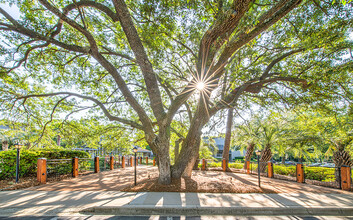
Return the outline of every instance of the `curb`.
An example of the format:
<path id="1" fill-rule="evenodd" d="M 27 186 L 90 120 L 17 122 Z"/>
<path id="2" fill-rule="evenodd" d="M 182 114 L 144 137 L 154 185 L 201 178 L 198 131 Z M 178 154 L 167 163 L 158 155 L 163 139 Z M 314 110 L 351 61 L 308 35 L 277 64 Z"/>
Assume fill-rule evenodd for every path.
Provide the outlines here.
<path id="1" fill-rule="evenodd" d="M 111 207 L 107 206 L 105 207 L 91 207 L 80 211 L 81 214 L 108 215 L 135 215 L 167 215 L 200 216 L 207 215 L 248 216 L 264 215 L 277 216 L 289 215 L 312 216 L 353 216 L 353 207 L 341 208 L 307 208 L 298 206 L 288 207 L 262 207 L 258 208 L 240 207 L 148 207 L 144 206 L 142 207 L 138 206 L 120 207 Z"/>

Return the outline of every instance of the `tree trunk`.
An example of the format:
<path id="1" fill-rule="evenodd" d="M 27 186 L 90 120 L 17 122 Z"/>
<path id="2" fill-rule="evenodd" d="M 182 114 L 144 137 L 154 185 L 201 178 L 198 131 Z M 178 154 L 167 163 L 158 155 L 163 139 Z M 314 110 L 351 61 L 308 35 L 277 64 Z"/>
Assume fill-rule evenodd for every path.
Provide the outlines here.
<path id="1" fill-rule="evenodd" d="M 340 175 L 339 170 L 340 172 L 340 167 L 344 165 L 348 166 L 352 166 L 353 164 L 350 155 L 345 149 L 345 144 L 337 143 L 337 148 L 335 152 L 333 154 L 333 161 L 335 165 L 335 181 L 338 185 L 340 180 Z"/>
<path id="2" fill-rule="evenodd" d="M 282 165 L 285 165 L 285 161 L 286 155 L 284 152 L 282 159 Z"/>
<path id="3" fill-rule="evenodd" d="M 179 139 L 175 141 L 174 154 L 174 162 L 177 161 L 178 155 L 179 157 L 179 151 L 180 141 L 183 139 Z"/>
<path id="4" fill-rule="evenodd" d="M 57 146 L 61 146 L 61 136 L 59 135 L 57 135 Z"/>
<path id="5" fill-rule="evenodd" d="M 223 152 L 222 158 L 225 159 L 226 165 L 226 170 L 228 171 L 230 170 L 228 165 L 229 163 L 229 152 L 230 148 L 231 134 L 232 129 L 233 115 L 233 110 L 231 107 L 229 110 L 228 108 L 228 113 L 226 129 L 225 140 Z"/>
<path id="6" fill-rule="evenodd" d="M 2 150 L 4 151 L 8 151 L 8 146 L 9 144 L 7 140 L 6 140 L 2 142 Z"/>
<path id="7" fill-rule="evenodd" d="M 158 157 L 159 167 L 158 165 L 159 171 L 159 177 L 158 181 L 160 184 L 164 184 L 166 185 L 171 183 L 171 170 L 170 163 L 169 150 L 169 146 L 166 146 L 162 148 L 164 149 L 160 149 L 160 153 Z"/>
<path id="8" fill-rule="evenodd" d="M 172 178 L 179 178 L 183 175 L 187 177 L 191 177 L 192 172 L 192 168 L 194 167 L 199 151 L 201 139 L 201 134 L 202 134 L 201 130 L 205 124 L 209 121 L 210 116 L 208 112 L 205 107 L 207 105 L 204 103 L 201 97 L 195 115 L 192 120 L 190 128 L 186 137 L 183 142 L 182 147 L 180 151 L 179 156 L 172 169 Z"/>
<path id="9" fill-rule="evenodd" d="M 197 158 L 193 167 L 193 170 L 198 170 L 199 169 L 198 166 L 200 162 L 199 156 L 199 152 Z"/>
<path id="10" fill-rule="evenodd" d="M 271 160 L 272 156 L 271 147 L 271 145 L 267 144 L 265 148 L 261 153 L 260 160 L 260 172 L 264 172 L 266 171 L 267 163 L 267 162 Z"/>
<path id="11" fill-rule="evenodd" d="M 244 157 L 245 161 L 244 164 L 243 169 L 246 169 L 246 161 L 250 161 L 254 151 L 255 145 L 255 143 L 249 142 L 246 151 L 245 159 Z"/>

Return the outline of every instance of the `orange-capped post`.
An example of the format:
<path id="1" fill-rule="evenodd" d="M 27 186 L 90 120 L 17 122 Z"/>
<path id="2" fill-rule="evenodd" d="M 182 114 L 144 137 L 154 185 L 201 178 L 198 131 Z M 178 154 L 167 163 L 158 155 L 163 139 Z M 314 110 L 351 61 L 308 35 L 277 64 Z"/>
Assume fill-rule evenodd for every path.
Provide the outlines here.
<path id="1" fill-rule="evenodd" d="M 273 163 L 272 162 L 268 162 L 268 176 L 269 178 L 273 178 L 274 176 L 273 167 Z"/>
<path id="2" fill-rule="evenodd" d="M 342 190 L 350 190 L 351 188 L 351 168 L 348 166 L 342 166 L 341 169 L 341 186 Z"/>
<path id="3" fill-rule="evenodd" d="M 250 161 L 246 161 L 246 173 L 249 174 L 250 174 Z"/>
<path id="4" fill-rule="evenodd" d="M 122 168 L 125 168 L 125 156 L 122 156 L 121 164 Z"/>
<path id="5" fill-rule="evenodd" d="M 297 178 L 297 182 L 300 183 L 304 183 L 304 169 L 303 164 L 297 164 L 296 166 Z"/>
<path id="6" fill-rule="evenodd" d="M 156 159 L 154 157 L 153 162 L 153 166 L 157 165 L 156 164 Z"/>
<path id="7" fill-rule="evenodd" d="M 225 173 L 226 170 L 226 159 L 223 159 L 222 162 L 222 168 Z"/>
<path id="8" fill-rule="evenodd" d="M 77 177 L 78 175 L 78 158 L 76 157 L 75 156 L 72 160 L 72 166 L 73 170 L 72 171 L 72 175 L 73 177 Z"/>
<path id="9" fill-rule="evenodd" d="M 201 170 L 205 171 L 206 169 L 206 160 L 204 159 L 202 159 L 202 169 Z"/>
<path id="10" fill-rule="evenodd" d="M 46 182 L 47 173 L 46 162 L 47 162 L 46 158 L 39 158 L 37 161 L 37 178 L 38 182 L 39 182 L 43 184 L 47 183 Z"/>
<path id="11" fill-rule="evenodd" d="M 94 171 L 95 173 L 99 173 L 100 169 L 99 164 L 99 157 L 98 156 L 94 158 Z"/>
<path id="12" fill-rule="evenodd" d="M 146 165 L 148 165 L 148 157 L 146 157 Z"/>
<path id="13" fill-rule="evenodd" d="M 110 156 L 110 170 L 113 170 L 114 168 L 114 157 L 112 156 Z"/>

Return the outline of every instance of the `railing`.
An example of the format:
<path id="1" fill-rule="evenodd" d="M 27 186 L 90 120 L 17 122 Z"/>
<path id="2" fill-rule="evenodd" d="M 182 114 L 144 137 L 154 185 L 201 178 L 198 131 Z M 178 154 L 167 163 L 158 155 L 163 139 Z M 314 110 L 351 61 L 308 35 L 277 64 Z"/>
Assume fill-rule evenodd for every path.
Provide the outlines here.
<path id="1" fill-rule="evenodd" d="M 50 179 L 58 179 L 64 175 L 68 175 L 72 174 L 72 170 L 73 168 L 72 163 L 72 159 L 48 159 L 46 163 L 47 178 Z"/>

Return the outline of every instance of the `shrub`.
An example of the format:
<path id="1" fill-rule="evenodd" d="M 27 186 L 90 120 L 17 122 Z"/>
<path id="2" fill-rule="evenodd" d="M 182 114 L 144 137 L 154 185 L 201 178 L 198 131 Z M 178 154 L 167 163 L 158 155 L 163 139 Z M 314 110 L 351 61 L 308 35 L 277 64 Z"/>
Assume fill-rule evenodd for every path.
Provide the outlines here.
<path id="1" fill-rule="evenodd" d="M 19 175 L 20 177 L 25 176 L 36 175 L 37 158 L 58 159 L 70 159 L 74 157 L 85 158 L 91 157 L 87 152 L 58 149 L 44 150 L 46 149 L 40 149 L 36 150 L 21 150 L 20 155 L 20 170 Z M 0 152 L 0 179 L 13 178 L 16 172 L 16 157 L 17 153 L 16 150 L 10 150 L 8 151 L 4 151 Z M 61 168 L 64 169 L 68 168 Z"/>

